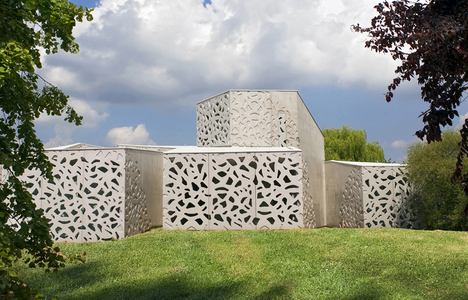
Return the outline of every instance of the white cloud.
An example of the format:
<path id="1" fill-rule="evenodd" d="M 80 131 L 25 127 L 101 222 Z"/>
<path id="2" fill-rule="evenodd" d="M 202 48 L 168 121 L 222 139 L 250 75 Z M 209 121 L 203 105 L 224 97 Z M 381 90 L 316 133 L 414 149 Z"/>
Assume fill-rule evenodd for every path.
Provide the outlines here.
<path id="1" fill-rule="evenodd" d="M 55 85 L 64 88 L 77 84 L 77 79 L 76 74 L 71 71 L 59 66 L 55 67 L 52 67 L 47 69 L 45 76 L 49 82 L 51 82 Z"/>
<path id="2" fill-rule="evenodd" d="M 76 129 L 76 125 L 75 127 L 74 125 L 64 122 L 60 123 L 56 123 L 54 127 L 54 131 L 56 135 L 54 138 L 52 138 L 47 142 L 44 145 L 45 148 L 49 148 L 68 145 L 73 143 L 73 139 L 72 137 L 73 133 Z"/>
<path id="3" fill-rule="evenodd" d="M 87 128 L 93 128 L 97 126 L 99 122 L 103 121 L 110 116 L 107 112 L 99 113 L 98 110 L 94 109 L 85 101 L 76 99 L 72 97 L 69 101 L 69 105 L 74 108 L 78 115 L 83 116 L 82 125 L 80 126 Z M 58 123 L 63 122 L 64 116 L 51 116 L 44 113 L 35 121 L 40 123 L 51 122 Z M 99 108 L 99 110 L 106 109 L 106 105 Z M 95 102 L 93 106 L 98 106 Z"/>
<path id="4" fill-rule="evenodd" d="M 43 114 L 35 121 L 39 123 L 55 123 L 54 128 L 55 137 L 50 139 L 44 144 L 46 148 L 68 145 L 73 143 L 73 133 L 79 128 L 93 128 L 97 127 L 99 122 L 100 123 L 110 116 L 107 112 L 98 113 L 98 110 L 94 109 L 85 101 L 72 98 L 68 102 L 76 111 L 78 115 L 83 116 L 82 125 L 79 127 L 64 121 L 64 116 L 52 116 L 45 114 Z M 98 109 L 100 110 L 105 109 L 105 105 Z M 96 102 L 93 106 L 100 106 Z"/>
<path id="5" fill-rule="evenodd" d="M 379 0 L 313 0 L 309 1 L 215 0 L 205 8 L 202 1 L 183 1 L 103 0 L 93 13 L 95 20 L 90 23 L 78 24 L 76 34 L 81 51 L 78 55 L 60 54 L 46 57 L 44 67 L 45 74 L 65 85 L 70 93 L 83 99 L 126 104 L 130 99 L 134 103 L 150 102 L 156 105 L 174 106 L 192 104 L 196 101 L 230 88 L 254 88 L 293 89 L 304 85 L 337 83 L 343 86 L 359 85 L 371 89 L 383 89 L 391 80 L 395 65 L 389 56 L 373 53 L 364 47 L 365 35 L 351 32 L 349 25 L 359 23 L 366 25 L 376 13 L 373 7 Z"/>
<path id="6" fill-rule="evenodd" d="M 109 117 L 109 114 L 106 112 L 100 113 L 96 110 L 91 107 L 87 102 L 80 100 L 74 99 L 70 99 L 69 103 L 71 107 L 73 107 L 78 114 L 78 115 L 83 116 L 82 126 L 88 128 L 93 128 L 97 126 L 99 122 L 103 121 Z"/>
<path id="7" fill-rule="evenodd" d="M 398 141 L 394 141 L 391 145 L 391 147 L 396 148 L 406 148 L 408 144 L 406 141 L 402 140 L 396 140 Z"/>
<path id="8" fill-rule="evenodd" d="M 152 145 L 156 144 L 151 140 L 149 139 L 149 135 L 144 124 L 139 124 L 134 130 L 132 126 L 126 127 L 120 127 L 111 129 L 108 133 L 106 137 L 105 144 L 111 146 L 115 146 L 119 144 L 126 144 L 145 145 L 147 144 Z"/>

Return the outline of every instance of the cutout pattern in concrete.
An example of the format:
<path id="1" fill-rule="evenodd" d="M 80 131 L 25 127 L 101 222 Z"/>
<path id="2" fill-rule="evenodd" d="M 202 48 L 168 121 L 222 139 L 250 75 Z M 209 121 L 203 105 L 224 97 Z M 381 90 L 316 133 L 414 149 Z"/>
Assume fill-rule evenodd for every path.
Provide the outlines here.
<path id="1" fill-rule="evenodd" d="M 275 229 L 303 228 L 302 180 L 301 152 L 239 153 L 230 152 L 203 154 L 194 153 L 172 154 L 165 154 L 164 161 L 164 185 L 164 229 L 175 230 L 185 229 L 190 230 Z"/>
<path id="2" fill-rule="evenodd" d="M 360 168 L 353 168 L 350 172 L 346 181 L 342 197 L 342 203 L 340 209 L 340 222 L 339 226 L 347 228 L 363 228 L 364 224 L 363 205 L 362 179 L 362 173 L 360 172 Z"/>
<path id="3" fill-rule="evenodd" d="M 256 169 L 250 154 L 238 155 L 235 153 L 227 153 L 223 154 L 210 154 L 210 178 L 209 183 L 212 199 L 210 207 L 211 215 L 213 218 L 210 225 L 210 229 L 216 230 L 223 229 L 255 229 L 258 219 L 254 219 L 256 213 L 255 198 L 254 190 L 255 192 Z"/>
<path id="4" fill-rule="evenodd" d="M 202 102 L 197 105 L 197 146 L 227 146 L 231 144 L 230 135 L 231 128 L 230 125 L 230 110 L 229 93 L 225 93 Z"/>
<path id="5" fill-rule="evenodd" d="M 210 193 L 209 195 L 208 158 L 207 154 L 169 154 L 164 156 L 164 183 L 163 206 L 163 228 L 171 230 L 203 230 L 209 228 L 210 214 L 209 209 Z"/>
<path id="6" fill-rule="evenodd" d="M 266 146 L 278 147 L 279 123 L 279 117 L 276 121 L 273 104 L 269 92 L 241 92 L 236 91 L 231 93 L 231 131 L 232 145 L 237 146 L 255 146 L 259 147 Z"/>
<path id="7" fill-rule="evenodd" d="M 385 167 L 363 167 L 362 181 L 364 200 L 364 227 L 385 227 L 412 228 L 416 227 L 416 221 L 414 217 L 407 206 L 407 198 L 409 194 L 409 187 L 402 168 L 395 167 L 391 168 Z"/>
<path id="8" fill-rule="evenodd" d="M 49 181 L 40 176 L 40 172 L 36 170 L 30 170 L 23 176 L 38 208 L 42 209 L 51 226 L 51 234 L 55 242 L 85 242 L 118 239 L 146 231 L 150 226 L 150 221 L 147 216 L 146 197 L 141 182 L 141 176 L 137 161 L 132 160 L 130 154 L 125 160 L 125 149 L 116 150 L 88 150 L 66 151 L 47 151 L 53 166 L 54 181 Z"/>
<path id="9" fill-rule="evenodd" d="M 303 227 L 303 221 L 302 166 L 302 158 L 300 153 L 256 153 L 253 158 L 257 165 L 256 195 L 257 211 L 257 217 L 259 221 L 257 225 L 257 229 L 289 229 Z"/>
<path id="10" fill-rule="evenodd" d="M 51 233 L 55 241 L 86 242 L 123 238 L 124 190 L 124 158 L 123 151 L 101 150 L 99 151 L 80 151 L 50 152 L 49 155 L 54 166 L 53 173 L 55 178 L 54 182 L 47 182 L 42 190 L 41 206 L 44 210 L 45 216 L 51 220 Z"/>
<path id="11" fill-rule="evenodd" d="M 304 227 L 307 228 L 311 228 L 311 229 L 316 227 L 316 214 L 314 208 L 312 195 L 310 193 L 310 177 L 307 171 L 307 162 L 303 161 L 302 175 L 303 193 L 303 197 L 304 207 L 303 211 Z"/>
<path id="12" fill-rule="evenodd" d="M 142 179 L 138 161 L 132 159 L 131 154 L 127 152 L 125 164 L 125 196 L 126 194 L 125 202 L 125 236 L 130 236 L 147 231 L 150 227 L 150 221 L 147 210 L 146 201 L 147 200 L 145 192 L 142 186 Z"/>

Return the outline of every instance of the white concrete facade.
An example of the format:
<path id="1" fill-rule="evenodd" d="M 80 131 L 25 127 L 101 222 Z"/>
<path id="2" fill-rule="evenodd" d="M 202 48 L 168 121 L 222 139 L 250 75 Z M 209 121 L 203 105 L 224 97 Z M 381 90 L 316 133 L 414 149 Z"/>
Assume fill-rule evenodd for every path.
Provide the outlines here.
<path id="1" fill-rule="evenodd" d="M 402 228 L 417 228 L 417 222 L 408 205 L 407 201 L 410 189 L 404 174 L 404 165 L 398 164 L 349 162 L 337 161 L 327 161 L 325 164 L 326 176 L 328 219 L 331 227 L 364 228 L 387 228 L 391 227 Z"/>
<path id="2" fill-rule="evenodd" d="M 149 151 L 127 148 L 104 148 L 78 144 L 73 146 L 45 151 L 53 165 L 54 182 L 49 181 L 42 177 L 37 170 L 28 171 L 22 177 L 28 184 L 28 189 L 33 196 L 36 206 L 44 211 L 45 216 L 50 220 L 52 239 L 57 242 L 91 242 L 122 238 L 147 231 L 151 227 L 162 226 L 162 167 L 163 157 L 161 152 Z"/>
<path id="3" fill-rule="evenodd" d="M 259 147 L 296 147 L 302 150 L 303 158 L 304 212 L 304 227 L 309 228 L 327 226 L 325 210 L 324 162 L 325 158 L 323 134 L 302 100 L 297 91 L 251 90 L 231 90 L 197 103 L 197 146 L 209 147 L 224 146 Z"/>
<path id="4" fill-rule="evenodd" d="M 146 231 L 152 227 L 162 227 L 167 230 L 240 230 L 333 227 L 392 227 L 415 228 L 417 223 L 406 204 L 410 190 L 404 176 L 404 165 L 389 164 L 325 161 L 323 134 L 299 95 L 296 91 L 231 90 L 197 103 L 197 146 L 182 147 L 174 146 L 120 145 L 116 148 L 105 148 L 82 144 L 76 144 L 45 151 L 54 165 L 53 174 L 56 181 L 50 182 L 40 177 L 38 171 L 29 171 L 23 176 L 38 208 L 43 209 L 46 217 L 50 220 L 53 239 L 57 242 L 86 242 L 119 239 Z"/>
<path id="5" fill-rule="evenodd" d="M 167 230 L 242 230 L 265 229 L 288 229 L 303 228 L 302 165 L 301 151 L 297 148 L 275 147 L 262 148 L 240 147 L 181 147 L 164 153 L 164 169 L 163 228 Z"/>

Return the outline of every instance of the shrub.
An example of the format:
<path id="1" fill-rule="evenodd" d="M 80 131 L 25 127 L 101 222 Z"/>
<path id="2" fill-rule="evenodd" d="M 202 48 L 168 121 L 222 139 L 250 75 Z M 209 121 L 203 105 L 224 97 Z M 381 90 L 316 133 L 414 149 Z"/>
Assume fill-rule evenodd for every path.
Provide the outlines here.
<path id="1" fill-rule="evenodd" d="M 367 142 L 367 135 L 365 130 L 353 129 L 345 124 L 342 128 L 331 128 L 322 130 L 324 136 L 325 148 L 325 160 L 339 160 L 346 161 L 369 162 L 386 162 L 384 155 L 384 151 L 377 141 Z"/>
<path id="2" fill-rule="evenodd" d="M 462 186 L 458 183 L 451 183 L 451 177 L 455 169 L 456 157 L 459 149 L 458 144 L 460 137 L 458 133 L 454 130 L 448 130 L 443 132 L 442 137 L 442 141 L 438 142 L 427 143 L 419 142 L 410 145 L 407 150 L 407 168 L 409 181 L 413 188 L 410 198 L 410 203 L 423 229 L 464 230 L 468 230 L 468 217 L 465 215 L 464 210 L 468 202 L 468 197 L 464 194 Z"/>

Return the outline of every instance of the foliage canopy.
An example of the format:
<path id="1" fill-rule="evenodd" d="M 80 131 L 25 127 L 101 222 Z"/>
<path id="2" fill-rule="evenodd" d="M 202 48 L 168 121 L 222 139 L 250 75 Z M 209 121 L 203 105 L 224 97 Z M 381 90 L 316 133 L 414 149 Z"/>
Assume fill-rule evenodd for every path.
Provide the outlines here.
<path id="1" fill-rule="evenodd" d="M 404 81 L 409 81 L 415 78 L 421 87 L 421 98 L 429 104 L 429 108 L 421 114 L 424 127 L 415 133 L 419 138 L 430 143 L 441 139 L 441 126 L 452 125 L 453 118 L 458 115 L 457 109 L 468 87 L 468 0 L 436 0 L 420 1 L 398 0 L 390 3 L 385 1 L 375 6 L 378 15 L 371 20 L 371 27 L 363 28 L 359 24 L 352 26 L 355 31 L 368 34 L 370 39 L 366 41 L 365 46 L 377 52 L 390 53 L 393 59 L 402 62 L 394 71 L 397 75 L 389 86 L 386 95 L 386 100 L 390 101 L 393 97 L 393 91 Z M 468 154 L 468 119 L 460 130 L 462 139 L 458 155 L 457 166 L 453 179 L 462 182 L 468 195 L 468 177 L 462 175 L 463 157 Z"/>
<path id="2" fill-rule="evenodd" d="M 79 48 L 72 35 L 72 31 L 77 22 L 82 22 L 84 18 L 92 21 L 91 10 L 73 4 L 65 0 L 1 0 L 0 5 L 0 163 L 3 167 L 4 179 L 0 185 L 0 298 L 10 298 L 29 299 L 37 293 L 29 288 L 19 279 L 14 266 L 17 261 L 24 258 L 32 266 L 46 267 L 46 271 L 55 271 L 62 266 L 65 259 L 58 248 L 53 248 L 48 223 L 41 211 L 36 209 L 31 196 L 19 178 L 26 169 L 37 169 L 50 180 L 52 167 L 45 154 L 42 142 L 37 138 L 33 121 L 44 113 L 50 115 L 64 115 L 66 121 L 79 125 L 82 119 L 68 104 L 68 97 L 61 90 L 44 80 L 36 71 L 42 67 L 40 59 L 41 49 L 45 49 L 46 54 L 57 53 L 59 49 L 76 54 Z"/>
<path id="3" fill-rule="evenodd" d="M 325 146 L 325 160 L 337 160 L 363 162 L 385 162 L 384 152 L 378 142 L 376 141 L 369 143 L 367 141 L 367 135 L 365 130 L 356 130 L 346 125 L 341 128 L 331 128 L 323 130 Z"/>
<path id="4" fill-rule="evenodd" d="M 453 172 L 453 166 L 456 161 L 456 156 L 458 149 L 459 134 L 454 130 L 448 130 L 442 132 L 442 141 L 429 144 L 418 142 L 409 146 L 407 150 L 407 164 L 408 178 L 413 188 L 410 198 L 410 202 L 417 216 L 422 228 L 427 229 L 464 230 L 468 230 L 468 220 L 464 214 L 464 209 L 468 203 L 468 199 L 465 195 L 462 186 L 451 181 L 451 177 Z"/>

